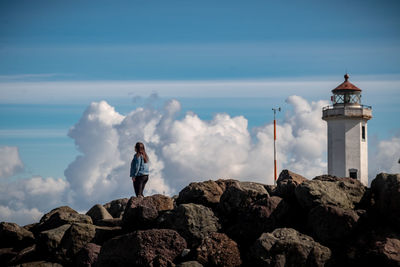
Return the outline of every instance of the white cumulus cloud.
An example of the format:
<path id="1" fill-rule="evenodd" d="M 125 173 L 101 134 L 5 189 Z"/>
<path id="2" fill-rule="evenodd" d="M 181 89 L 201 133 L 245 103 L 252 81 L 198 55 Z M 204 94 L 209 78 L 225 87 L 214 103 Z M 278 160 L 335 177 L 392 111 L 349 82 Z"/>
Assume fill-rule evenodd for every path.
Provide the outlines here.
<path id="1" fill-rule="evenodd" d="M 0 147 L 0 178 L 3 178 L 11 176 L 20 171 L 23 169 L 23 164 L 20 158 L 18 148 L 16 147 L 7 146 L 4 146 Z"/>
<path id="2" fill-rule="evenodd" d="M 400 137 L 395 136 L 388 140 L 383 140 L 379 141 L 377 148 L 377 153 L 372 154 L 372 156 L 369 160 L 370 170 L 370 175 L 375 175 L 381 172 L 394 173 L 400 173 Z"/>

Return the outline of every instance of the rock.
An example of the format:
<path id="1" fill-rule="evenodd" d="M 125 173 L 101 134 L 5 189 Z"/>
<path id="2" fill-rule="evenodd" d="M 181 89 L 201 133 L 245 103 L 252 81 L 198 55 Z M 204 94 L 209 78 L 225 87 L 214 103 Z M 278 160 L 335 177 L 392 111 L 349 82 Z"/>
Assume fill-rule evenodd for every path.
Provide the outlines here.
<path id="1" fill-rule="evenodd" d="M 106 208 L 99 204 L 97 204 L 91 208 L 86 214 L 87 215 L 91 217 L 92 221 L 96 224 L 97 221 L 105 219 L 113 219 L 113 218 L 107 210 Z"/>
<path id="2" fill-rule="evenodd" d="M 101 246 L 98 245 L 93 243 L 88 243 L 80 250 L 76 256 L 76 266 L 81 267 L 87 267 L 96 266 L 101 247 Z"/>
<path id="3" fill-rule="evenodd" d="M 388 229 L 368 229 L 370 230 L 363 231 L 350 245 L 347 252 L 348 257 L 345 262 L 352 265 L 365 266 L 400 266 L 400 234 L 396 231 L 392 231 Z"/>
<path id="4" fill-rule="evenodd" d="M 201 240 L 207 236 L 211 233 L 216 232 L 220 229 L 220 224 L 218 223 L 218 219 L 214 214 L 210 208 L 200 205 L 191 203 L 189 204 L 182 204 L 178 206 L 175 210 L 168 212 L 160 216 L 158 220 L 161 228 L 167 228 L 176 230 L 187 241 L 190 247 L 194 247 L 200 244 Z"/>
<path id="5" fill-rule="evenodd" d="M 381 215 L 381 219 L 387 221 L 400 228 L 400 174 L 393 174 L 379 173 L 376 177 L 371 184 L 371 191 L 372 197 L 374 201 L 372 208 L 378 215 Z"/>
<path id="6" fill-rule="evenodd" d="M 92 220 L 89 216 L 77 213 L 76 211 L 67 206 L 63 206 L 55 209 L 44 215 L 41 219 L 39 224 L 34 228 L 34 232 L 40 232 L 51 229 L 56 228 L 65 224 L 81 223 L 88 224 L 92 224 Z"/>
<path id="7" fill-rule="evenodd" d="M 149 230 L 141 230 L 116 237 L 106 242 L 101 249 L 98 260 L 98 266 L 152 266 L 153 261 L 157 255 L 162 255 L 165 260 L 172 262 L 175 258 L 181 254 L 182 250 L 186 248 L 186 242 L 176 231 L 168 229 L 153 229 Z"/>
<path id="8" fill-rule="evenodd" d="M 64 267 L 61 264 L 57 263 L 50 262 L 44 261 L 36 261 L 32 262 L 28 262 L 16 265 L 14 266 L 19 267 Z"/>
<path id="9" fill-rule="evenodd" d="M 76 254 L 87 244 L 93 241 L 96 234 L 96 226 L 91 224 L 75 223 L 68 228 L 63 237 L 59 249 L 62 254 L 64 261 L 69 262 L 73 261 Z"/>
<path id="10" fill-rule="evenodd" d="M 33 244 L 34 242 L 34 237 L 33 233 L 23 228 L 14 223 L 2 222 L 0 224 L 0 248 L 4 248 L 11 247 L 18 249 L 24 248 L 29 246 Z"/>
<path id="11" fill-rule="evenodd" d="M 147 229 L 152 228 L 159 214 L 159 212 L 173 209 L 173 200 L 169 197 L 162 195 L 158 194 L 156 195 L 150 196 L 142 198 L 132 197 L 129 201 L 127 205 L 123 216 L 122 221 L 123 228 L 129 231 L 140 229 Z"/>
<path id="12" fill-rule="evenodd" d="M 117 227 L 122 226 L 122 218 L 115 218 L 111 219 L 104 219 L 96 221 L 96 225 L 99 226 L 100 226 Z"/>
<path id="13" fill-rule="evenodd" d="M 248 182 L 242 182 L 234 181 L 227 185 L 225 190 L 221 197 L 219 207 L 223 215 L 228 217 L 232 216 L 236 216 L 238 212 L 246 210 L 250 204 L 260 199 L 268 197 L 269 195 L 264 185 L 258 183 Z"/>
<path id="14" fill-rule="evenodd" d="M 248 257 L 250 263 L 254 266 L 326 266 L 331 257 L 331 252 L 329 248 L 321 245 L 308 236 L 300 233 L 293 229 L 289 228 L 279 228 L 270 233 L 263 233 L 261 236 L 250 249 Z"/>
<path id="15" fill-rule="evenodd" d="M 328 206 L 318 206 L 313 208 L 310 212 L 308 216 L 308 224 L 312 230 L 314 237 L 322 243 L 332 246 L 336 245 L 340 246 L 343 242 L 352 232 L 354 228 L 357 224 L 359 217 L 356 211 L 350 210 L 346 210 L 342 208 L 334 206 L 326 205 Z"/>
<path id="16" fill-rule="evenodd" d="M 207 181 L 196 183 L 197 182 L 191 183 L 187 186 L 180 192 L 176 202 L 178 204 L 185 204 L 189 203 L 200 204 L 210 208 L 215 209 L 218 205 L 225 188 L 225 184 L 221 180 L 215 181 L 210 180 Z"/>
<path id="17" fill-rule="evenodd" d="M 19 253 L 6 264 L 9 265 L 15 265 L 22 262 L 29 262 L 35 260 L 37 260 L 38 256 L 39 256 L 36 250 L 36 246 L 35 244 L 31 246 L 26 248 L 25 248 L 18 252 Z"/>
<path id="18" fill-rule="evenodd" d="M 129 200 L 128 198 L 124 198 L 122 199 L 117 199 L 105 204 L 104 206 L 111 215 L 115 218 L 122 218 L 124 212 L 127 204 Z"/>
<path id="19" fill-rule="evenodd" d="M 241 266 L 242 262 L 240 257 L 240 253 L 237 245 L 235 241 L 231 240 L 228 236 L 222 233 L 211 233 L 210 235 L 203 239 L 200 245 L 197 249 L 197 261 L 202 264 L 208 266 L 225 266 L 230 267 L 237 266 Z"/>
<path id="20" fill-rule="evenodd" d="M 291 200 L 295 199 L 295 190 L 297 186 L 306 181 L 308 181 L 309 180 L 300 175 L 285 169 L 281 172 L 277 181 L 277 185 L 276 189 L 274 193 L 279 196 L 285 199 Z"/>
<path id="21" fill-rule="evenodd" d="M 118 226 L 116 227 L 100 226 L 96 226 L 95 229 L 95 236 L 93 240 L 91 241 L 99 245 L 103 245 L 103 243 L 110 239 L 120 235 L 123 234 L 122 228 Z"/>
<path id="22" fill-rule="evenodd" d="M 304 209 L 309 210 L 314 207 L 320 205 L 324 206 L 329 205 L 337 206 L 346 209 L 355 209 L 356 205 L 360 202 L 366 189 L 359 181 L 351 178 L 339 178 L 328 176 L 320 176 L 311 180 L 305 181 L 297 186 L 295 189 L 295 195 L 297 200 Z"/>
<path id="23" fill-rule="evenodd" d="M 288 205 L 282 198 L 275 196 L 258 200 L 249 206 L 246 211 L 239 212 L 236 220 L 231 220 L 225 223 L 225 232 L 242 246 L 247 247 L 254 243 L 257 238 L 264 232 L 269 232 L 278 227 L 283 226 L 289 209 Z"/>
<path id="24" fill-rule="evenodd" d="M 12 259 L 17 256 L 18 252 L 18 251 L 13 248 L 0 248 L 0 266 L 7 266 L 8 262 Z"/>
<path id="25" fill-rule="evenodd" d="M 62 260 L 62 255 L 61 257 L 59 249 L 61 242 L 62 238 L 63 238 L 65 233 L 71 226 L 70 224 L 66 224 L 59 227 L 41 232 L 38 235 L 38 249 L 44 253 L 42 254 L 47 254 L 52 256 L 53 259 Z"/>
<path id="26" fill-rule="evenodd" d="M 183 262 L 179 264 L 176 265 L 176 267 L 203 267 L 203 265 L 196 261 L 186 261 L 188 262 Z"/>

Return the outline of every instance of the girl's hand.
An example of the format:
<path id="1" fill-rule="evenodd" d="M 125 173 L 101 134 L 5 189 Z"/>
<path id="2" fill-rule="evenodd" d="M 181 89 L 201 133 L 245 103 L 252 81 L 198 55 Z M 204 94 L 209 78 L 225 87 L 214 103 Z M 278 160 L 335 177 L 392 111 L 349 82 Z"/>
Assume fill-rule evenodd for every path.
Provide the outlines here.
<path id="1" fill-rule="evenodd" d="M 131 177 L 133 182 L 135 182 L 135 177 Z"/>

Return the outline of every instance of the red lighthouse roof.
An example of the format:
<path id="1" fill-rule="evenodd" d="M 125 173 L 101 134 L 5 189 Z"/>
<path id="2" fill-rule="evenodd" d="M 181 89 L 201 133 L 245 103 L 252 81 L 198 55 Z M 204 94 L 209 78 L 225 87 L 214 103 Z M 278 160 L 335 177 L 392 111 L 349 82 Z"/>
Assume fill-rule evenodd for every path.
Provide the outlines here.
<path id="1" fill-rule="evenodd" d="M 362 91 L 362 90 L 350 82 L 348 81 L 349 77 L 349 76 L 347 73 L 344 75 L 345 81 L 334 89 L 332 91 L 333 93 L 341 91 L 348 91 L 346 90 L 353 91 Z"/>

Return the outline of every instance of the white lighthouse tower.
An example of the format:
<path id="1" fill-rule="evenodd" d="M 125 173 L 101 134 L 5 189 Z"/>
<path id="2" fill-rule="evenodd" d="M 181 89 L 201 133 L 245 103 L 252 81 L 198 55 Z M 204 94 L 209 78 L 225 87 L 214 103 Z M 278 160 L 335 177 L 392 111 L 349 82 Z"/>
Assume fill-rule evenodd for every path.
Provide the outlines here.
<path id="1" fill-rule="evenodd" d="M 360 89 L 348 81 L 350 75 L 346 74 L 344 82 L 332 90 L 333 95 L 331 98 L 333 106 L 328 106 L 323 108 L 323 114 L 322 119 L 328 122 L 328 174 L 340 177 L 350 177 L 360 180 L 364 185 L 368 186 L 368 150 L 367 127 L 367 121 L 372 118 L 372 108 L 361 104 L 361 89 Z"/>

